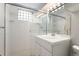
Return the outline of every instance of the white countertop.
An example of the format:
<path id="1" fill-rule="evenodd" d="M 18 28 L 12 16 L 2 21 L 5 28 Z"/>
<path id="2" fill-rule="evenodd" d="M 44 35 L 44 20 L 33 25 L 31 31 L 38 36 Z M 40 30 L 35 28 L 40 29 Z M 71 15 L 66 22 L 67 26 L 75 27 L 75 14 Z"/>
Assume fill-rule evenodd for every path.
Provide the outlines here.
<path id="1" fill-rule="evenodd" d="M 66 35 L 55 34 L 55 36 L 53 36 L 50 34 L 46 35 L 38 35 L 36 36 L 42 39 L 52 43 L 57 42 L 63 41 L 66 40 L 70 40 L 70 36 Z"/>

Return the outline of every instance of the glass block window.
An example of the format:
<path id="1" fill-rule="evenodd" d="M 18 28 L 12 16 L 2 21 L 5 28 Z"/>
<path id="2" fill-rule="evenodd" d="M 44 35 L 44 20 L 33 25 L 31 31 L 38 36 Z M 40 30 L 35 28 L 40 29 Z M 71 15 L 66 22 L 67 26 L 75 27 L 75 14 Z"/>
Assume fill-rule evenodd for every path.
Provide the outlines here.
<path id="1" fill-rule="evenodd" d="M 32 22 L 32 13 L 25 10 L 19 9 L 18 10 L 18 20 L 28 21 Z"/>

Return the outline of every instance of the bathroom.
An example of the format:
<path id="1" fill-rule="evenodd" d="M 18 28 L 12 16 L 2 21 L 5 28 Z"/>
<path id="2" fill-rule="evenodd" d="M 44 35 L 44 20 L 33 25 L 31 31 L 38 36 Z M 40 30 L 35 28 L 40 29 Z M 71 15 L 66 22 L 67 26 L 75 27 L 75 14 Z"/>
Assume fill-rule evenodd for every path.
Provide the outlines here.
<path id="1" fill-rule="evenodd" d="M 79 42 L 78 37 L 79 39 L 78 34 L 79 36 L 78 31 L 79 27 L 78 26 L 79 22 L 78 18 L 79 12 L 78 13 L 79 9 L 79 3 L 0 3 L 0 56 L 79 56 Z"/>

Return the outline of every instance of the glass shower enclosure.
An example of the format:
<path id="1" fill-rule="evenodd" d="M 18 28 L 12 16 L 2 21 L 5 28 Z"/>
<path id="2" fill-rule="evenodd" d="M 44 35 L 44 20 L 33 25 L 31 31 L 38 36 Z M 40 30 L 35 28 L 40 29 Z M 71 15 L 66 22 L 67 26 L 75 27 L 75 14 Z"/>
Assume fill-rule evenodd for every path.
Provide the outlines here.
<path id="1" fill-rule="evenodd" d="M 41 16 L 37 18 L 42 22 L 40 24 L 39 22 L 40 28 L 42 30 L 40 30 L 42 34 L 47 34 L 45 35 L 49 34 L 53 34 L 51 35 L 57 34 L 61 34 L 70 35 L 70 19 L 67 19 L 64 7 L 63 5 L 60 10 L 59 8 L 57 11 L 46 13 L 48 14 L 44 14 Z"/>

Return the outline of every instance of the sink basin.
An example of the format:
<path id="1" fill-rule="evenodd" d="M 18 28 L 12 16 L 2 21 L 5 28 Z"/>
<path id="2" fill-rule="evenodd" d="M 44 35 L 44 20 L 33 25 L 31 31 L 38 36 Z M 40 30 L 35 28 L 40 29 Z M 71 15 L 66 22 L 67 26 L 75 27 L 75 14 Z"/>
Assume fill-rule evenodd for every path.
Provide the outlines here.
<path id="1" fill-rule="evenodd" d="M 59 42 L 65 40 L 70 40 L 70 37 L 67 35 L 63 35 L 55 34 L 55 36 L 53 36 L 49 34 L 47 35 L 38 35 L 37 37 L 47 41 L 52 43 L 57 42 Z"/>

